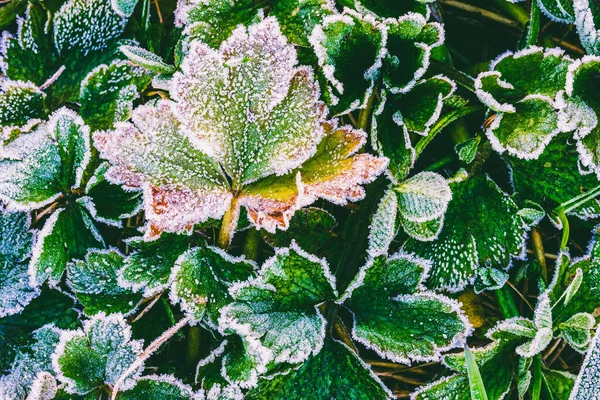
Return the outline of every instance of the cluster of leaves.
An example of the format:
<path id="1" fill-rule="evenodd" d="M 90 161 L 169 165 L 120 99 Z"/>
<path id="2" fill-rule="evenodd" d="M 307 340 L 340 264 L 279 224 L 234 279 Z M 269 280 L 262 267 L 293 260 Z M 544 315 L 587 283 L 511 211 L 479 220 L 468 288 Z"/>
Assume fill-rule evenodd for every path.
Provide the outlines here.
<path id="1" fill-rule="evenodd" d="M 600 216 L 600 101 L 597 93 L 600 86 L 600 7 L 588 0 L 531 0 L 525 7 L 500 0 L 482 14 L 506 22 L 497 12 L 528 19 L 518 45 L 468 74 L 457 69 L 461 55 L 446 38 L 444 0 L 183 0 L 14 0 L 0 9 L 2 70 L 0 99 L 0 399 L 385 399 L 400 396 L 416 399 L 588 399 L 600 397 L 599 374 L 600 247 L 592 222 Z M 539 25 L 543 14 L 555 25 L 574 24 L 582 46 L 551 47 Z M 577 258 L 581 243 L 592 237 L 586 253 Z M 419 370 L 419 380 L 407 375 Z"/>

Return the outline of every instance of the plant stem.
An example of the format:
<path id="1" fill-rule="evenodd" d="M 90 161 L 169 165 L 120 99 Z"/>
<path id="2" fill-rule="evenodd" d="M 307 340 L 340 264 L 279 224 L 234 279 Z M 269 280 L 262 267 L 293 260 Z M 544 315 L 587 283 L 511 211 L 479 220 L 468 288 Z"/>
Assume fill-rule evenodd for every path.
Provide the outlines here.
<path id="1" fill-rule="evenodd" d="M 432 59 L 431 64 L 432 68 L 442 73 L 451 79 L 464 88 L 474 93 L 475 93 L 475 81 L 473 77 L 462 72 L 447 64 L 442 63 L 438 60 Z"/>
<path id="2" fill-rule="evenodd" d="M 549 282 L 548 281 L 548 276 L 546 260 L 545 255 L 541 233 L 537 227 L 532 228 L 532 240 L 537 261 L 540 264 L 541 268 L 542 277 L 545 283 Z"/>
<path id="3" fill-rule="evenodd" d="M 513 298 L 511 294 L 507 285 L 495 291 L 497 298 L 498 304 L 501 312 L 506 319 L 516 317 L 520 315 L 517 308 Z"/>
<path id="4" fill-rule="evenodd" d="M 599 195 L 600 195 L 600 185 L 591 190 L 587 191 L 587 192 L 575 197 L 568 201 L 564 203 L 562 203 L 560 207 L 564 210 L 564 213 L 567 213 L 579 207 L 584 204 L 588 201 L 593 199 Z"/>
<path id="5" fill-rule="evenodd" d="M 570 228 L 568 219 L 564 210 L 562 208 L 558 210 L 558 215 L 562 224 L 562 236 L 560 248 L 561 251 L 565 251 L 567 247 L 569 239 L 570 233 Z"/>
<path id="6" fill-rule="evenodd" d="M 533 363 L 533 378 L 531 394 L 531 400 L 540 400 L 541 393 L 542 379 L 542 362 L 539 354 L 534 356 Z"/>
<path id="7" fill-rule="evenodd" d="M 510 16 L 514 20 L 516 20 L 523 28 L 529 21 L 529 16 L 523 8 L 516 4 L 510 3 L 505 0 L 494 0 L 493 2 L 496 8 L 497 8 L 506 15 Z"/>
<path id="8" fill-rule="evenodd" d="M 250 228 L 247 233 L 245 243 L 242 252 L 246 257 L 248 259 L 252 260 L 256 260 L 258 256 L 258 252 L 261 241 L 261 236 L 259 230 Z"/>
<path id="9" fill-rule="evenodd" d="M 367 131 L 369 123 L 371 112 L 375 97 L 375 89 L 374 89 L 366 104 L 365 108 L 360 110 L 358 116 L 358 128 Z"/>
<path id="10" fill-rule="evenodd" d="M 218 245 L 221 249 L 227 250 L 229 246 L 234 235 L 238 220 L 239 216 L 239 206 L 237 197 L 234 197 L 231 201 L 230 207 L 223 217 L 219 234 Z"/>
<path id="11" fill-rule="evenodd" d="M 454 161 L 455 157 L 452 155 L 448 155 L 437 161 L 428 166 L 428 167 L 424 168 L 424 170 L 429 171 L 435 171 L 444 166 Z"/>
<path id="12" fill-rule="evenodd" d="M 480 106 L 467 106 L 451 111 L 450 113 L 446 114 L 439 119 L 433 126 L 430 131 L 428 135 L 420 139 L 415 146 L 415 152 L 417 157 L 423 152 L 426 147 L 435 137 L 435 136 L 451 123 L 460 118 L 465 116 L 479 111 L 483 112 L 484 108 Z"/>
<path id="13" fill-rule="evenodd" d="M 537 0 L 531 1 L 530 18 L 528 23 L 528 27 L 527 34 L 525 42 L 525 46 L 532 46 L 537 45 L 539 35 L 540 31 L 540 8 Z"/>
<path id="14" fill-rule="evenodd" d="M 202 329 L 198 326 L 190 326 L 188 332 L 187 346 L 186 353 L 186 365 L 189 370 L 193 370 L 196 363 L 200 356 L 201 345 L 202 339 Z"/>

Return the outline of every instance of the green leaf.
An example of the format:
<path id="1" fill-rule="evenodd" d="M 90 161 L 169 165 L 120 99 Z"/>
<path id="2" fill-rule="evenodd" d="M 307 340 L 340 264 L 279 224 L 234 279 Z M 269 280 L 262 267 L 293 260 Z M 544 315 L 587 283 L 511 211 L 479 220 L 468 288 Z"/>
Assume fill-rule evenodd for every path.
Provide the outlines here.
<path id="1" fill-rule="evenodd" d="M 517 213 L 519 209 L 511 198 L 505 193 L 487 176 L 477 175 L 451 185 L 452 197 L 445 215 L 445 222 L 439 237 L 431 242 L 420 242 L 410 238 L 402 248 L 408 252 L 412 252 L 432 262 L 432 269 L 427 282 L 428 287 L 447 290 L 453 292 L 461 290 L 467 285 L 474 282 L 478 269 L 484 266 L 505 270 L 511 266 L 512 260 L 523 256 L 525 243 L 525 225 L 522 218 Z"/>
<path id="2" fill-rule="evenodd" d="M 555 22 L 565 23 L 569 24 L 574 22 L 574 12 L 573 3 L 568 0 L 538 0 L 538 3 L 543 13 L 549 18 Z"/>
<path id="3" fill-rule="evenodd" d="M 319 100 L 318 88 L 309 69 L 296 66 L 296 54 L 293 46 L 287 44 L 274 17 L 246 29 L 240 26 L 218 51 L 194 39 L 181 65 L 182 71 L 175 73 L 169 87 L 173 101 L 158 101 L 156 106 L 144 105 L 135 109 L 132 117 L 134 124 L 120 124 L 115 131 L 94 134 L 96 147 L 114 166 L 109 172 L 110 180 L 134 187 L 144 187 L 146 201 L 145 210 L 149 223 L 146 238 L 156 237 L 161 231 L 174 232 L 189 230 L 195 224 L 211 218 L 219 219 L 228 211 L 234 228 L 241 207 L 245 207 L 253 224 L 272 233 L 279 227 L 285 229 L 296 210 L 322 198 L 341 205 L 364 198 L 363 184 L 372 181 L 385 167 L 387 160 L 366 154 L 355 154 L 365 142 L 365 133 L 347 126 L 339 128 L 336 120 L 325 120 L 326 108 Z"/>
<path id="4" fill-rule="evenodd" d="M 267 362 L 272 361 L 276 363 L 298 363 L 319 352 L 323 346 L 325 334 L 325 320 L 317 308 L 322 303 L 336 298 L 335 279 L 331 274 L 326 262 L 301 250 L 296 244 L 292 243 L 291 248 L 277 249 L 276 254 L 264 263 L 257 278 L 234 285 L 229 292 L 235 301 L 222 309 L 219 321 L 219 330 L 224 333 L 233 332 L 245 338 L 251 346 L 248 351 L 259 356 Z"/>
<path id="5" fill-rule="evenodd" d="M 35 209 L 55 201 L 61 194 L 70 195 L 72 189 L 77 189 L 81 185 L 84 171 L 90 158 L 89 128 L 83 124 L 82 119 L 69 109 L 62 108 L 51 116 L 49 121 L 39 126 L 34 132 L 21 135 L 0 150 L 0 197 L 13 204 L 15 208 L 27 210 Z"/>
<path id="6" fill-rule="evenodd" d="M 587 313 L 576 313 L 566 321 L 558 324 L 558 328 L 560 331 L 560 336 L 564 338 L 567 343 L 574 349 L 580 351 L 585 351 L 590 343 L 591 341 L 591 332 L 596 323 L 594 316 Z"/>
<path id="7" fill-rule="evenodd" d="M 137 4 L 138 0 L 111 0 L 111 4 L 115 12 L 119 15 L 123 17 L 129 17 L 132 15 L 135 8 Z"/>
<path id="8" fill-rule="evenodd" d="M 165 63 L 161 57 L 141 47 L 124 45 L 120 47 L 120 51 L 132 62 L 148 70 L 156 73 L 169 75 L 174 73 L 177 69 L 173 66 Z"/>
<path id="9" fill-rule="evenodd" d="M 57 209 L 46 221 L 37 239 L 29 266 L 29 271 L 32 283 L 39 285 L 48 279 L 51 285 L 55 285 L 59 282 L 68 262 L 75 258 L 82 258 L 91 248 L 104 248 L 104 242 L 91 217 L 85 209 L 76 204 Z"/>
<path id="10" fill-rule="evenodd" d="M 32 345 L 19 351 L 7 374 L 0 377 L 0 398 L 7 399 L 24 399 L 33 390 L 32 385 L 39 372 L 53 372 L 51 360 L 51 356 L 59 342 L 60 334 L 60 330 L 52 324 L 48 324 L 34 331 L 32 335 L 34 341 Z"/>
<path id="11" fill-rule="evenodd" d="M 28 124 L 32 124 L 39 119 L 43 119 L 47 116 L 47 111 L 44 104 L 46 94 L 33 84 L 28 82 L 5 80 L 0 86 L 0 125 L 2 128 L 0 135 L 0 143 L 12 139 L 11 134 L 12 129 Z"/>
<path id="12" fill-rule="evenodd" d="M 117 282 L 118 272 L 124 262 L 124 257 L 116 248 L 107 250 L 93 250 L 87 253 L 84 260 L 77 260 L 69 265 L 67 283 L 78 299 L 85 306 L 84 311 L 88 316 L 103 312 L 108 314 L 118 312 L 126 314 L 134 311 L 142 295 L 136 295 L 130 290 L 119 286 Z"/>
<path id="13" fill-rule="evenodd" d="M 47 372 L 39 372 L 36 378 L 31 386 L 31 390 L 28 399 L 31 400 L 50 400 L 54 399 L 57 391 L 57 386 L 55 378 L 51 374 Z"/>
<path id="14" fill-rule="evenodd" d="M 597 365 L 600 365 L 600 328 L 598 328 L 590 345 L 590 347 L 586 355 L 579 373 L 575 382 L 574 387 L 571 393 L 570 399 L 579 400 L 598 398 L 600 395 L 600 370 Z"/>
<path id="15" fill-rule="evenodd" d="M 27 213 L 4 211 L 0 210 L 0 269 L 1 273 L 0 282 L 0 318 L 21 312 L 30 301 L 39 295 L 39 290 L 30 286 L 28 270 L 26 259 L 30 257 L 33 244 L 33 234 L 30 230 L 31 219 Z"/>
<path id="16" fill-rule="evenodd" d="M 357 109 L 365 108 L 368 100 L 372 95 L 375 82 L 379 75 L 382 59 L 385 53 L 385 44 L 384 27 L 371 17 L 358 13 L 346 8 L 343 14 L 325 17 L 322 24 L 316 26 L 312 32 L 309 39 L 316 54 L 321 71 L 327 82 L 327 86 L 323 94 L 335 115 L 342 115 Z"/>
<path id="17" fill-rule="evenodd" d="M 114 385 L 119 378 L 136 359 L 142 351 L 142 341 L 131 340 L 131 329 L 121 314 L 114 314 L 107 316 L 103 313 L 99 313 L 84 323 L 83 328 L 75 331 L 65 331 L 61 333 L 60 341 L 52 357 L 52 364 L 60 382 L 66 385 L 65 391 L 74 394 L 85 394 L 103 385 Z M 143 364 L 135 371 L 126 377 L 119 389 L 124 390 L 132 388 L 143 369 Z"/>
<path id="18" fill-rule="evenodd" d="M 487 395 L 489 400 L 502 400 L 511 387 L 513 369 L 516 365 L 514 347 L 505 342 L 494 342 L 484 347 L 473 349 L 473 355 L 480 371 Z M 460 400 L 472 400 L 465 360 L 465 352 L 444 356 L 443 364 L 458 373 L 441 379 L 420 388 L 412 395 L 415 400 L 443 400 L 447 399 Z"/>
<path id="19" fill-rule="evenodd" d="M 325 0 L 279 0 L 274 3 L 269 14 L 276 17 L 281 27 L 282 32 L 287 38 L 292 43 L 300 48 L 310 48 L 309 37 L 316 25 L 323 23 L 323 19 L 327 16 L 333 15 L 337 13 L 332 2 Z"/>
<path id="20" fill-rule="evenodd" d="M 481 140 L 481 136 L 476 136 L 475 138 L 469 139 L 464 142 L 455 145 L 455 150 L 460 160 L 468 164 L 470 164 L 474 160 L 478 150 Z"/>
<path id="21" fill-rule="evenodd" d="M 310 398 L 316 400 L 343 399 L 369 399 L 374 400 L 387 399 L 392 397 L 391 393 L 365 363 L 352 352 L 345 344 L 332 340 L 327 340 L 319 353 L 310 356 L 299 369 L 267 379 L 260 380 L 257 388 L 250 391 L 246 396 L 247 400 L 270 399 L 276 400 L 291 399 L 305 399 Z"/>
<path id="22" fill-rule="evenodd" d="M 190 242 L 190 237 L 186 235 L 169 234 L 165 234 L 156 240 L 148 242 L 139 237 L 132 238 L 127 241 L 127 245 L 134 249 L 133 253 L 127 256 L 123 263 L 123 267 L 119 273 L 118 283 L 121 287 L 130 288 L 135 293 L 142 291 L 144 297 L 148 298 L 164 290 L 168 287 L 172 269 L 175 267 L 176 260 L 189 248 Z"/>
<path id="23" fill-rule="evenodd" d="M 242 257 L 234 257 L 219 248 L 207 246 L 194 248 L 182 254 L 177 260 L 170 279 L 172 283 L 170 294 L 171 301 L 175 304 L 181 303 L 182 310 L 192 317 L 192 323 L 201 323 L 212 328 L 216 328 L 221 309 L 233 301 L 228 291 L 236 285 L 254 276 L 256 267 L 255 263 Z"/>
<path id="24" fill-rule="evenodd" d="M 140 399 L 151 400 L 189 400 L 195 397 L 191 386 L 187 385 L 172 375 L 150 375 L 139 379 L 133 388 L 118 394 L 116 399 L 121 400 L 136 400 Z"/>
<path id="25" fill-rule="evenodd" d="M 432 49 L 439 46 L 444 42 L 444 30 L 441 24 L 435 23 L 428 23 L 425 16 L 415 13 L 409 13 L 397 19 L 388 19 L 384 20 L 387 30 L 387 53 L 384 58 L 383 77 L 383 82 L 391 93 L 405 93 L 411 91 L 415 85 L 424 85 L 418 82 L 426 73 L 430 63 Z M 442 78 L 451 84 L 451 91 L 454 91 L 454 84 L 444 77 L 435 77 L 424 81 L 426 86 L 418 91 L 424 94 L 435 89 L 436 81 Z"/>
<path id="26" fill-rule="evenodd" d="M 110 225 L 118 227 L 122 227 L 122 219 L 131 217 L 137 214 L 140 210 L 142 206 L 142 193 L 138 190 L 134 190 L 114 184 L 107 180 L 106 173 L 109 168 L 109 163 L 102 163 L 94 172 L 87 183 L 85 191 L 86 195 L 78 200 L 88 211 L 95 220 Z"/>
<path id="27" fill-rule="evenodd" d="M 568 399 L 573 389 L 576 377 L 576 376 L 568 372 L 553 370 L 545 368 L 542 368 L 543 392 L 548 400 L 557 400 Z"/>
<path id="28" fill-rule="evenodd" d="M 282 231 L 272 234 L 267 232 L 263 233 L 266 241 L 273 247 L 288 247 L 294 239 L 299 246 L 311 254 L 315 254 L 321 250 L 327 249 L 332 243 L 335 238 L 333 230 L 337 225 L 335 217 L 325 210 L 314 207 L 309 207 L 297 211 L 290 221 L 290 226 L 286 231 Z"/>
<path id="29" fill-rule="evenodd" d="M 561 130 L 558 121 L 558 112 L 560 105 L 557 101 L 557 95 L 564 89 L 570 61 L 561 50 L 552 49 L 546 50 L 534 46 L 516 53 L 506 52 L 490 64 L 490 71 L 480 73 L 475 82 L 476 93 L 480 100 L 496 113 L 493 121 L 486 130 L 486 134 L 494 149 L 500 153 L 506 152 L 524 159 L 537 159 L 546 146 Z"/>
<path id="30" fill-rule="evenodd" d="M 129 119 L 133 106 L 133 102 L 151 81 L 152 74 L 142 68 L 133 66 L 128 61 L 114 61 L 108 65 L 99 65 L 90 72 L 81 83 L 79 99 L 81 106 L 79 113 L 92 130 L 109 129 L 113 128 L 115 123 Z"/>
<path id="31" fill-rule="evenodd" d="M 600 15 L 600 7 L 596 2 L 587 0 L 574 0 L 573 4 L 575 20 L 575 25 L 581 42 L 583 46 L 589 54 L 597 55 L 600 54 L 600 47 L 598 31 L 598 15 Z"/>
<path id="32" fill-rule="evenodd" d="M 175 22 L 177 26 L 185 26 L 185 34 L 189 35 L 190 39 L 198 39 L 214 48 L 218 48 L 222 42 L 229 38 L 235 28 L 241 25 L 247 26 L 254 22 L 258 22 L 258 10 L 252 0 L 237 0 L 233 1 L 225 0 L 210 0 L 197 3 L 185 1 L 179 1 L 175 15 Z"/>
<path id="33" fill-rule="evenodd" d="M 373 258 L 382 255 L 387 255 L 391 244 L 398 231 L 398 221 L 397 217 L 398 211 L 398 201 L 397 196 L 394 190 L 388 189 L 382 197 L 377 208 L 372 217 L 369 227 L 369 232 L 367 254 Z"/>
<path id="34" fill-rule="evenodd" d="M 468 376 L 470 388 L 471 396 L 471 400 L 488 400 L 488 399 L 485 387 L 483 383 L 482 377 L 473 354 L 466 344 L 464 348 L 465 354 L 465 360 Z"/>
<path id="35" fill-rule="evenodd" d="M 398 254 L 388 258 L 381 256 L 370 261 L 362 268 L 341 299 L 354 314 L 354 323 L 352 331 L 353 338 L 378 354 L 395 362 L 409 364 L 413 361 L 426 361 L 439 359 L 440 353 L 456 346 L 456 338 L 469 335 L 471 327 L 458 302 L 444 296 L 425 291 L 422 282 L 430 266 L 426 262 L 404 254 Z"/>
<path id="36" fill-rule="evenodd" d="M 431 0 L 422 0 L 391 2 L 384 0 L 355 0 L 354 2 L 357 8 L 361 11 L 370 11 L 376 14 L 380 17 L 387 18 L 396 18 L 404 16 L 411 11 L 419 13 L 423 15 L 429 15 L 429 9 L 426 4 L 431 3 Z"/>
<path id="37" fill-rule="evenodd" d="M 512 173 L 512 181 L 516 191 L 522 199 L 527 199 L 543 205 L 547 209 L 554 208 L 598 186 L 598 179 L 592 174 L 580 174 L 579 169 L 579 164 L 577 152 L 574 147 L 568 144 L 566 137 L 560 136 L 549 144 L 546 149 L 538 159 L 526 161 L 513 157 L 507 157 L 507 161 L 511 167 Z M 597 200 L 592 200 L 575 210 L 569 211 L 568 215 L 573 215 L 583 219 L 591 218 L 600 214 L 600 206 Z"/>

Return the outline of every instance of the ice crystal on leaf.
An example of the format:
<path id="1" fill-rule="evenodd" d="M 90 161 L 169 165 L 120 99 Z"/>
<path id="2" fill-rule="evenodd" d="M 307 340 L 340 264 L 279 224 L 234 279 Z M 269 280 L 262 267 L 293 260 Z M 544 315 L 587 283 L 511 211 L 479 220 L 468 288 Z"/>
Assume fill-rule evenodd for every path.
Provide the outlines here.
<path id="1" fill-rule="evenodd" d="M 121 314 L 113 314 L 107 317 L 104 313 L 100 313 L 85 322 L 82 330 L 61 332 L 60 341 L 52 357 L 52 364 L 57 374 L 57 380 L 66 385 L 66 392 L 73 394 L 86 394 L 97 388 L 107 384 L 112 386 L 135 360 L 142 350 L 142 342 L 131 338 L 131 329 Z M 124 380 L 120 388 L 124 390 L 134 387 L 137 378 L 143 369 L 143 365 Z"/>
<path id="2" fill-rule="evenodd" d="M 571 60 L 560 50 L 545 50 L 534 46 L 516 53 L 505 53 L 491 63 L 490 71 L 479 74 L 476 80 L 475 85 L 479 99 L 490 108 L 490 112 L 496 113 L 494 119 L 486 130 L 486 134 L 494 149 L 501 153 L 505 151 L 524 159 L 535 159 L 541 154 L 546 146 L 561 130 L 558 115 L 561 104 L 556 97 L 565 87 L 567 71 Z"/>
<path id="3" fill-rule="evenodd" d="M 420 361 L 437 360 L 441 352 L 456 346 L 456 338 L 470 335 L 471 327 L 458 302 L 426 290 L 422 284 L 430 268 L 430 263 L 405 254 L 400 253 L 389 257 L 380 256 L 367 262 L 339 301 L 344 303 L 352 312 L 354 317 L 353 338 L 378 354 L 393 361 L 408 364 L 412 361 Z"/>
<path id="4" fill-rule="evenodd" d="M 597 2 L 588 0 L 574 0 L 573 4 L 575 19 L 575 25 L 583 46 L 589 54 L 595 55 L 599 55 L 600 51 L 600 33 L 598 17 L 600 14 L 600 8 Z"/>
<path id="5" fill-rule="evenodd" d="M 39 294 L 38 290 L 30 286 L 27 263 L 27 259 L 30 258 L 34 234 L 29 230 L 31 221 L 29 215 L 23 212 L 11 212 L 0 210 L 0 269 L 1 273 L 0 282 L 0 318 L 21 312 L 28 303 Z"/>
<path id="6" fill-rule="evenodd" d="M 98 171 L 85 185 L 84 174 L 90 160 L 90 146 L 89 129 L 78 115 L 63 107 L 51 116 L 48 122 L 41 124 L 31 133 L 23 133 L 0 149 L 0 198 L 8 202 L 9 208 L 29 211 L 45 207 L 52 212 L 40 232 L 34 248 L 29 268 L 32 285 L 37 286 L 50 277 L 52 283 L 57 283 L 71 258 L 83 257 L 89 248 L 104 247 L 104 242 L 93 219 L 117 225 L 121 224 L 119 219 L 137 211 L 140 196 L 125 193 L 118 187 L 104 182 L 103 171 Z M 112 197 L 116 204 L 104 203 Z M 99 201 L 100 208 L 95 207 L 94 201 Z"/>
<path id="7" fill-rule="evenodd" d="M 312 354 L 317 354 L 323 346 L 325 333 L 325 319 L 317 308 L 320 304 L 336 298 L 335 279 L 331 274 L 325 261 L 308 254 L 292 243 L 290 248 L 278 249 L 275 255 L 263 264 L 257 278 L 231 286 L 229 291 L 234 301 L 222 309 L 218 327 L 223 333 L 234 332 L 245 338 L 250 344 L 248 351 L 261 356 L 266 362 L 273 361 L 277 363 L 298 363 L 304 361 Z"/>
<path id="8" fill-rule="evenodd" d="M 32 385 L 39 373 L 48 372 L 53 373 L 53 369 L 50 358 L 59 342 L 60 336 L 60 330 L 52 324 L 48 324 L 34 331 L 32 335 L 34 341 L 30 348 L 19 352 L 11 366 L 9 373 L 0 378 L 0 398 L 4 400 L 19 400 L 27 398 L 27 396 L 33 390 Z"/>
<path id="9" fill-rule="evenodd" d="M 600 371 L 598 367 L 600 364 L 600 329 L 599 327 L 594 336 L 594 339 L 590 346 L 590 351 L 587 353 L 579 374 L 576 380 L 573 390 L 570 395 L 569 400 L 575 400 L 594 399 L 600 397 L 600 386 L 598 383 L 600 380 Z"/>
<path id="10" fill-rule="evenodd" d="M 410 239 L 403 246 L 405 251 L 414 253 L 434 263 L 427 282 L 428 287 L 456 292 L 464 288 L 468 283 L 473 283 L 478 274 L 483 271 L 483 267 L 493 267 L 501 271 L 510 268 L 513 258 L 523 257 L 527 227 L 522 218 L 518 213 L 519 209 L 514 201 L 505 193 L 488 176 L 478 175 L 451 185 L 452 197 L 445 215 L 445 224 L 436 240 L 428 243 Z"/>
<path id="11" fill-rule="evenodd" d="M 0 135 L 0 144 L 13 138 L 12 131 L 26 124 L 31 125 L 39 119 L 43 119 L 46 115 L 46 110 L 44 104 L 46 94 L 33 84 L 19 81 L 4 80 L 0 84 L 0 125 L 2 128 Z"/>
<path id="12" fill-rule="evenodd" d="M 141 399 L 150 400 L 162 400 L 166 399 L 173 400 L 199 400 L 203 398 L 192 390 L 191 386 L 185 384 L 172 375 L 151 375 L 140 378 L 134 387 L 117 395 L 116 399 L 121 400 L 137 400 Z"/>
<path id="13" fill-rule="evenodd" d="M 246 207 L 250 218 L 256 227 L 273 232 L 278 226 L 285 229 L 296 210 L 321 198 L 340 204 L 361 199 L 365 193 L 360 185 L 371 181 L 386 167 L 387 160 L 366 154 L 353 155 L 365 142 L 364 132 L 347 127 L 338 127 L 335 120 L 325 120 L 327 109 L 318 99 L 319 92 L 309 68 L 296 67 L 295 51 L 281 34 L 276 20 L 271 18 L 247 29 L 239 27 L 218 51 L 199 41 L 193 41 L 181 65 L 182 71 L 175 74 L 169 87 L 174 101 L 159 101 L 155 106 L 145 105 L 133 110 L 132 123 L 119 124 L 115 132 L 95 133 L 95 143 L 104 157 L 115 165 L 109 172 L 111 179 L 129 186 L 143 188 L 146 201 L 146 215 L 150 222 L 146 237 L 154 237 L 162 231 L 181 231 L 209 218 L 221 218 L 227 210 L 237 216 L 240 206 Z"/>
<path id="14" fill-rule="evenodd" d="M 246 399 L 266 399 L 281 400 L 293 398 L 312 398 L 320 400 L 333 399 L 363 399 L 382 400 L 391 398 L 392 394 L 383 384 L 379 378 L 371 371 L 369 366 L 357 357 L 355 353 L 343 343 L 330 339 L 325 342 L 323 350 L 319 354 L 311 355 L 301 367 L 286 374 L 279 374 L 270 379 L 261 379 L 256 387 L 247 394 Z"/>
<path id="15" fill-rule="evenodd" d="M 570 23 L 574 22 L 575 17 L 575 13 L 572 1 L 566 0 L 537 0 L 540 8 L 548 18 L 556 22 L 566 23 Z"/>

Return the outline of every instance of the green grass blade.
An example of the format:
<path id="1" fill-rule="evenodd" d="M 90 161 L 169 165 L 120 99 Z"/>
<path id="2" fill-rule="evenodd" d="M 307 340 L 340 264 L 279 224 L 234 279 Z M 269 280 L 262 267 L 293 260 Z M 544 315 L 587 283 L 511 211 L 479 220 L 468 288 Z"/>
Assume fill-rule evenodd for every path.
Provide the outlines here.
<path id="1" fill-rule="evenodd" d="M 465 360 L 468 376 L 470 388 L 471 396 L 471 400 L 488 400 L 488 399 L 484 385 L 480 372 L 473 354 L 465 342 L 464 348 L 465 352 Z"/>

